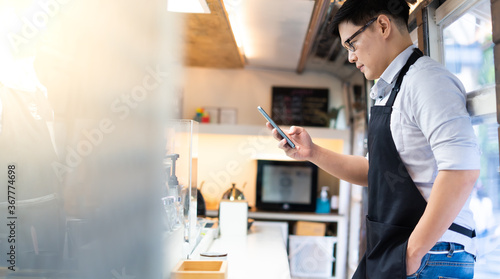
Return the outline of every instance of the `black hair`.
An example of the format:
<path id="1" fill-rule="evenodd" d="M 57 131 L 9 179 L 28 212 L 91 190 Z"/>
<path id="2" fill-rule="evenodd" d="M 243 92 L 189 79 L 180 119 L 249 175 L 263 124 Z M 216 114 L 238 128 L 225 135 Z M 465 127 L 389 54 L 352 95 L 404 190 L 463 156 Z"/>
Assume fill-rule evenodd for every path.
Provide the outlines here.
<path id="1" fill-rule="evenodd" d="M 408 28 L 409 8 L 407 1 L 403 0 L 346 0 L 335 15 L 329 25 L 329 29 L 332 34 L 339 35 L 338 25 L 343 22 L 350 22 L 355 25 L 364 25 L 371 19 L 381 14 L 384 14 L 390 16 L 400 24 Z"/>

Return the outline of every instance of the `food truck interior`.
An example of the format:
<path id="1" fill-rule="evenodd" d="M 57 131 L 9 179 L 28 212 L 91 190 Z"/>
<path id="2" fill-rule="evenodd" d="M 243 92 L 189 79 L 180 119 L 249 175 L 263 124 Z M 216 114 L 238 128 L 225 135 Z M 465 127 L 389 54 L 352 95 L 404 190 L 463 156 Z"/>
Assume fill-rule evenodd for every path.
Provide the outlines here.
<path id="1" fill-rule="evenodd" d="M 285 132 L 292 126 L 304 126 L 317 144 L 338 153 L 366 156 L 369 112 L 374 103 L 368 94 L 375 81 L 368 81 L 350 60 L 342 41 L 328 28 L 344 0 L 107 0 L 8 0 L 0 2 L 0 186 L 0 278 L 263 278 L 351 278 L 366 248 L 367 189 L 333 177 L 311 163 L 291 159 L 279 148 L 256 108 L 261 105 Z M 475 279 L 500 278 L 500 182 L 499 136 L 500 126 L 500 0 L 410 0 L 409 32 L 414 45 L 458 77 L 467 91 L 467 108 L 481 151 L 481 171 L 469 201 L 476 225 L 476 247 Z"/>

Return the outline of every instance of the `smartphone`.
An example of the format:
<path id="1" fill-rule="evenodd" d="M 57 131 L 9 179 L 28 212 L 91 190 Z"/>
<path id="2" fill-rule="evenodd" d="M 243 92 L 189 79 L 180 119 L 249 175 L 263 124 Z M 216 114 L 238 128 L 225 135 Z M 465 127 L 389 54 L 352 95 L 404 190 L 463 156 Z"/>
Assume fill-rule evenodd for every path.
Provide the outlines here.
<path id="1" fill-rule="evenodd" d="M 278 132 L 283 138 L 285 138 L 288 144 L 291 148 L 295 148 L 295 145 L 291 140 L 278 126 L 263 109 L 259 106 L 257 108 L 260 112 L 266 119 Z"/>

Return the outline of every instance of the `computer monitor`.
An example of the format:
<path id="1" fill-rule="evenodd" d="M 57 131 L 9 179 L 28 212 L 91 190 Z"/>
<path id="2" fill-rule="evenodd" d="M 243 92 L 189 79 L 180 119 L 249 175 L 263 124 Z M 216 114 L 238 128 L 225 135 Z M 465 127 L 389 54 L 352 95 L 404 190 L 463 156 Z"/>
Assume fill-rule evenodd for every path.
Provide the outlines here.
<path id="1" fill-rule="evenodd" d="M 256 198 L 256 207 L 260 210 L 287 211 L 298 211 L 313 212 L 316 208 L 317 182 L 318 174 L 318 170 L 317 166 L 309 162 L 301 161 L 286 161 L 258 160 Z"/>

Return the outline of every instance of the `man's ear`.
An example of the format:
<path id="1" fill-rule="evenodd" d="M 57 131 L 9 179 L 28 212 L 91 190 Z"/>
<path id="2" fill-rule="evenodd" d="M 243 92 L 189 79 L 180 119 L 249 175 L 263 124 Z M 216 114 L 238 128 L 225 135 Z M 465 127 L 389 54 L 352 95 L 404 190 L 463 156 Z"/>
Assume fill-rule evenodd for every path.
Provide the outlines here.
<path id="1" fill-rule="evenodd" d="M 390 35 L 392 31 L 393 23 L 389 17 L 387 15 L 381 14 L 377 19 L 376 23 L 378 28 L 378 30 L 383 37 L 386 38 Z"/>

